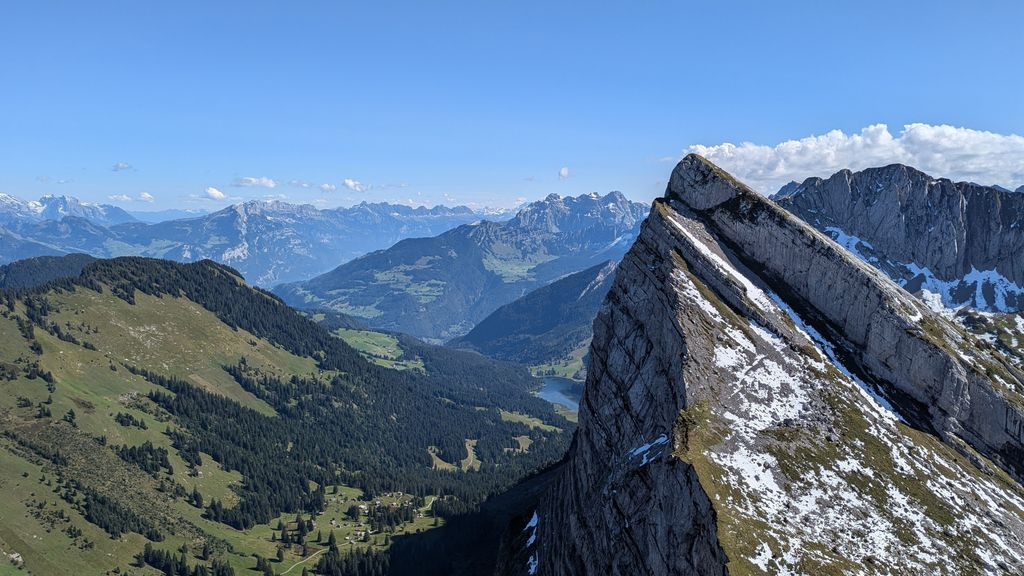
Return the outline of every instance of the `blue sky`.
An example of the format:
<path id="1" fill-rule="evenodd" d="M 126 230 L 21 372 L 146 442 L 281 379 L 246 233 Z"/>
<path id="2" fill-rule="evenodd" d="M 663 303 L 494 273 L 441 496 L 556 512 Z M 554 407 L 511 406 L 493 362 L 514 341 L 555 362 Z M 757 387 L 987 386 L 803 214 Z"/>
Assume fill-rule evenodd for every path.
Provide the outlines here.
<path id="1" fill-rule="evenodd" d="M 0 191 L 31 199 L 43 194 L 68 194 L 136 209 L 222 206 L 232 201 L 273 196 L 330 206 L 378 200 L 508 206 L 520 199 L 616 190 L 643 201 L 660 194 L 674 160 L 693 145 L 751 142 L 764 147 L 747 149 L 748 164 L 781 142 L 842 130 L 845 138 L 882 123 L 897 140 L 906 124 L 964 127 L 989 135 L 986 145 L 1008 147 L 1009 168 L 973 164 L 977 177 L 1010 186 L 1024 166 L 1024 145 L 1006 135 L 1024 134 L 1024 49 L 1019 39 L 1024 4 L 1015 2 L 881 2 L 235 2 L 18 2 L 5 5 L 0 33 Z M 814 155 L 764 178 L 764 185 L 835 166 L 817 166 Z M 762 171 L 721 152 L 722 162 L 755 179 Z M 949 159 L 935 168 L 956 176 L 965 160 Z M 930 148 L 906 157 L 935 160 Z M 237 186 L 246 182 L 275 186 Z"/>

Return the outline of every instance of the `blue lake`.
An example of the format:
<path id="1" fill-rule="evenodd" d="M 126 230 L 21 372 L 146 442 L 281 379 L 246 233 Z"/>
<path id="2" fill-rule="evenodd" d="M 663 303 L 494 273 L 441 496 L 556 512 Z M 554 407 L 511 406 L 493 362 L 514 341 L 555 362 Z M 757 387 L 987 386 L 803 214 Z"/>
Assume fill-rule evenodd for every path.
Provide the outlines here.
<path id="1" fill-rule="evenodd" d="M 572 387 L 576 384 L 573 380 L 559 377 L 548 376 L 543 378 L 542 384 L 540 388 L 537 392 L 537 396 L 551 403 L 562 405 L 574 412 L 578 412 L 579 408 L 579 399 Z"/>

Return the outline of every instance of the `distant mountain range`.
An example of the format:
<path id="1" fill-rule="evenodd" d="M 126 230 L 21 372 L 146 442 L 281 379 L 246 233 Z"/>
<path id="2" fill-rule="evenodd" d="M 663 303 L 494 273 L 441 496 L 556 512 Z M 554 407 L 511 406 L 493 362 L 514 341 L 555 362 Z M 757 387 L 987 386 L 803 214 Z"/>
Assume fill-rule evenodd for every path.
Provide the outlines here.
<path id="1" fill-rule="evenodd" d="M 264 286 L 310 278 L 362 254 L 387 247 L 404 238 L 432 236 L 461 225 L 479 220 L 482 215 L 464 206 L 453 207 L 415 208 L 384 203 L 364 203 L 348 208 L 324 209 L 275 201 L 254 201 L 231 206 L 216 212 L 157 222 L 144 222 L 115 206 L 87 204 L 70 197 L 45 197 L 37 201 L 26 201 L 2 194 L 0 201 L 0 264 L 28 257 L 83 252 L 99 257 L 139 255 L 189 262 L 207 258 L 236 267 L 250 282 Z M 150 214 L 142 218 L 160 219 Z"/>
<path id="2" fill-rule="evenodd" d="M 0 194 L 0 224 L 18 220 L 38 221 L 51 220 L 61 220 L 67 217 L 75 217 L 87 219 L 96 224 L 103 226 L 109 226 L 136 221 L 134 217 L 123 209 L 111 205 L 95 204 L 83 202 L 76 198 L 68 196 L 44 196 L 37 201 L 26 201 L 7 194 Z"/>
<path id="3" fill-rule="evenodd" d="M 198 209 L 164 209 L 166 210 L 146 211 L 129 211 L 129 214 L 139 221 L 150 223 L 155 223 L 164 222 L 170 220 L 200 217 L 210 213 L 208 210 Z"/>
<path id="4" fill-rule="evenodd" d="M 554 195 L 528 205 L 508 222 L 480 222 L 459 227 L 434 237 L 403 240 L 389 249 L 366 255 L 306 282 L 280 286 L 274 291 L 296 307 L 324 307 L 362 318 L 374 327 L 407 333 L 435 340 L 447 340 L 467 334 L 474 325 L 501 306 L 566 275 L 621 257 L 635 238 L 648 209 L 645 204 L 628 201 L 619 191 L 602 196 L 595 194 L 564 198 Z"/>

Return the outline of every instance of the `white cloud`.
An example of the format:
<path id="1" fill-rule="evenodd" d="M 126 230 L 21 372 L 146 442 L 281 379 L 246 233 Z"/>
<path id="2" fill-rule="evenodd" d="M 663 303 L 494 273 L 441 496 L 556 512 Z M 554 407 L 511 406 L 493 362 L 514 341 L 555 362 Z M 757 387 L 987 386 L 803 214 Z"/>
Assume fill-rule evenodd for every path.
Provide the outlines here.
<path id="1" fill-rule="evenodd" d="M 206 198 L 214 200 L 223 200 L 227 197 L 223 192 L 218 189 L 214 187 L 207 187 L 205 191 Z"/>
<path id="2" fill-rule="evenodd" d="M 965 180 L 987 185 L 998 184 L 1012 189 L 1024 184 L 1024 137 L 943 125 L 907 124 L 895 137 L 884 123 L 865 127 L 858 134 L 846 134 L 839 130 L 784 142 L 771 146 L 749 143 L 690 146 L 686 151 L 701 154 L 760 192 L 771 194 L 790 181 L 799 181 L 812 176 L 826 177 L 843 168 L 855 170 L 895 163 L 910 165 L 935 177 L 945 177 L 956 181 Z"/>
<path id="3" fill-rule="evenodd" d="M 570 173 L 570 171 L 568 167 L 563 166 L 560 170 L 559 169 L 558 175 L 560 179 L 565 179 L 569 177 Z"/>
<path id="4" fill-rule="evenodd" d="M 312 187 L 312 185 L 309 181 L 293 179 L 287 183 L 291 186 L 301 188 L 305 188 L 307 189 Z"/>
<path id="5" fill-rule="evenodd" d="M 358 192 L 365 192 L 369 187 L 364 185 L 360 182 L 356 180 L 350 178 L 346 178 L 343 182 L 344 186 L 349 189 Z"/>
<path id="6" fill-rule="evenodd" d="M 233 186 L 246 187 L 252 187 L 275 188 L 278 184 L 278 182 L 268 177 L 242 177 L 234 180 L 232 184 Z"/>
<path id="7" fill-rule="evenodd" d="M 324 184 L 320 184 L 319 189 L 324 192 L 334 192 L 337 188 L 337 186 L 333 184 L 329 183 L 322 183 Z"/>
<path id="8" fill-rule="evenodd" d="M 132 165 L 125 162 L 117 162 L 112 166 L 112 170 L 116 172 L 117 171 L 125 171 L 134 169 Z"/>
<path id="9" fill-rule="evenodd" d="M 155 197 L 147 192 L 141 192 L 136 198 L 123 194 L 117 194 L 108 196 L 108 199 L 118 202 L 134 202 L 136 199 L 140 201 L 150 203 L 154 202 Z"/>

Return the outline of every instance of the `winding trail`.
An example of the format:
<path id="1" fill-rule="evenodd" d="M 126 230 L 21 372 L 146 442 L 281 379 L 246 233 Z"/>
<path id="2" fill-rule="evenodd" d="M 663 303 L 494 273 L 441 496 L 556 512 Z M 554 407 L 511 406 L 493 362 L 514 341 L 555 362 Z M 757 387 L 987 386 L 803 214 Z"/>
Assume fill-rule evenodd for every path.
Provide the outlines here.
<path id="1" fill-rule="evenodd" d="M 328 548 L 324 548 L 307 557 L 300 561 L 295 563 L 286 570 L 280 574 L 282 576 L 289 573 L 293 569 L 302 564 L 305 563 L 326 551 Z"/>

